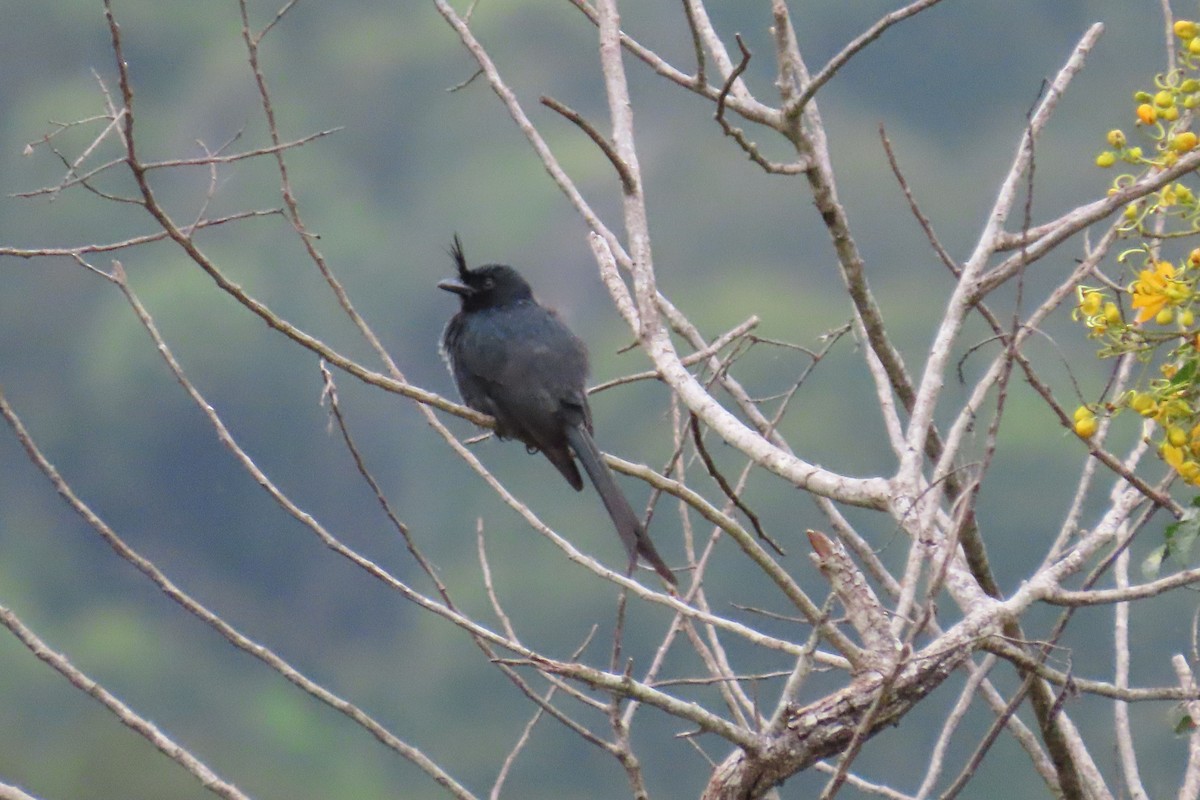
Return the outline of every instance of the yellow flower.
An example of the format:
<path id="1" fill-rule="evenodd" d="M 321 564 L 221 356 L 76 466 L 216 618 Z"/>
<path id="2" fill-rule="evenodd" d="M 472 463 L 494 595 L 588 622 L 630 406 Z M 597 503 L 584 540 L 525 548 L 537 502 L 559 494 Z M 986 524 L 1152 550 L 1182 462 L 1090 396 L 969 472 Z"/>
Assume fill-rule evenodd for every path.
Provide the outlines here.
<path id="1" fill-rule="evenodd" d="M 1184 454 L 1181 448 L 1173 446 L 1165 442 L 1160 448 L 1160 454 L 1166 463 L 1177 470 L 1182 464 L 1184 460 Z"/>
<path id="2" fill-rule="evenodd" d="M 1147 393 L 1143 393 L 1133 392 L 1129 399 L 1129 407 L 1144 417 L 1149 417 L 1154 416 L 1157 411 L 1157 404 L 1153 396 Z"/>
<path id="3" fill-rule="evenodd" d="M 1167 442 L 1175 448 L 1183 448 L 1188 441 L 1188 435 L 1181 427 L 1175 426 L 1170 426 L 1167 431 Z"/>
<path id="4" fill-rule="evenodd" d="M 1173 30 L 1176 36 L 1184 40 L 1190 40 L 1200 35 L 1200 28 L 1195 21 L 1185 20 L 1178 20 L 1173 25 Z"/>
<path id="5" fill-rule="evenodd" d="M 1103 301 L 1103 294 L 1095 290 L 1083 291 L 1079 307 L 1082 314 L 1088 317 L 1094 316 L 1100 313 Z"/>
<path id="6" fill-rule="evenodd" d="M 1177 446 L 1171 443 L 1171 438 L 1169 433 L 1167 442 L 1161 445 L 1160 454 L 1166 463 L 1172 468 L 1186 481 L 1194 485 L 1200 478 L 1200 465 L 1194 460 L 1186 459 L 1187 453 L 1182 446 Z M 1178 429 L 1182 439 L 1183 431 Z"/>
<path id="7" fill-rule="evenodd" d="M 1143 103 L 1137 107 L 1136 114 L 1139 124 L 1143 124 L 1147 125 L 1152 124 L 1157 120 L 1157 112 L 1153 106 L 1147 103 Z"/>
<path id="8" fill-rule="evenodd" d="M 1139 279 L 1130 286 L 1129 290 L 1132 295 L 1132 307 L 1138 311 L 1136 322 L 1142 323 L 1157 316 L 1169 304 L 1173 304 L 1169 295 L 1175 276 L 1174 268 L 1169 262 L 1159 261 L 1153 270 L 1145 269 L 1139 273 Z"/>
<path id="9" fill-rule="evenodd" d="M 1178 152 L 1187 152 L 1195 148 L 1198 142 L 1197 134 L 1191 131 L 1183 131 L 1174 137 L 1171 141 L 1171 147 Z"/>

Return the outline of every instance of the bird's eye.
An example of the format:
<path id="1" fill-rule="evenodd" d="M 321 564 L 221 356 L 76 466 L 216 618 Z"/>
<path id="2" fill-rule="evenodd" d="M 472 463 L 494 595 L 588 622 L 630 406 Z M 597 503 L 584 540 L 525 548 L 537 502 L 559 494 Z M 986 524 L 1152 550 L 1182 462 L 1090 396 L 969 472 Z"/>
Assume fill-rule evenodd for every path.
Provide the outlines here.
<path id="1" fill-rule="evenodd" d="M 489 277 L 484 279 L 483 284 L 483 290 L 489 290 L 494 288 L 495 282 L 494 278 Z"/>

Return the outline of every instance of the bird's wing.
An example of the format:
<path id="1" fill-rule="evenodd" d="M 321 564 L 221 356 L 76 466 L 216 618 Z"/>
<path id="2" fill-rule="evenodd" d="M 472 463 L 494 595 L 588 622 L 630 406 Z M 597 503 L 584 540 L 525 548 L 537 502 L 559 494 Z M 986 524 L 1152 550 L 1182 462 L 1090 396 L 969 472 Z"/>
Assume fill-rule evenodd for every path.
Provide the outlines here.
<path id="1" fill-rule="evenodd" d="M 446 334 L 458 338 L 454 344 L 446 343 L 457 354 L 451 365 L 465 403 L 497 418 L 499 435 L 516 439 L 544 453 L 571 485 L 580 490 L 583 482 L 566 443 L 565 426 L 591 423 L 583 387 L 587 369 L 586 352 L 581 342 L 548 310 L 532 304 L 524 307 L 503 309 L 494 313 L 476 313 L 469 322 Z"/>
<path id="2" fill-rule="evenodd" d="M 478 314 L 457 334 L 463 338 L 457 349 L 456 368 L 463 373 L 459 384 L 476 382 L 486 386 L 485 392 L 494 404 L 527 412 L 526 416 L 541 415 L 552 416 L 567 412 L 585 413 L 586 401 L 583 389 L 587 373 L 586 349 L 552 312 L 533 303 L 488 314 Z"/>

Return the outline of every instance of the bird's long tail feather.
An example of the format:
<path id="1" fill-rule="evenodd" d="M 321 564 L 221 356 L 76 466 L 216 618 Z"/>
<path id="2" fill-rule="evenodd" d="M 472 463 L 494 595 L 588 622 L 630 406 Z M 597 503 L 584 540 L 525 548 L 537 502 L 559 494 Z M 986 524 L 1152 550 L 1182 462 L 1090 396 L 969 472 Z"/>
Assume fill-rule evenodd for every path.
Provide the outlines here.
<path id="1" fill-rule="evenodd" d="M 664 579 L 673 585 L 677 585 L 677 579 L 658 553 L 642 526 L 639 518 L 620 489 L 611 471 L 605 463 L 599 450 L 587 430 L 580 425 L 568 425 L 566 433 L 569 444 L 596 488 L 609 515 L 613 522 L 632 563 L 641 555 Z"/>

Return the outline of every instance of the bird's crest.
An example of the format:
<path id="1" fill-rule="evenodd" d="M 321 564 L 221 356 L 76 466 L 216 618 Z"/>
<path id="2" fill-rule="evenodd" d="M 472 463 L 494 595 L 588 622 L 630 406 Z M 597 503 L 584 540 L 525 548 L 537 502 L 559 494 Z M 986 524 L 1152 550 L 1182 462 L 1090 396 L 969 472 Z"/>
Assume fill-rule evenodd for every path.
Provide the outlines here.
<path id="1" fill-rule="evenodd" d="M 449 253 L 455 262 L 456 268 L 460 278 L 465 280 L 468 274 L 468 268 L 460 238 L 455 232 Z"/>

